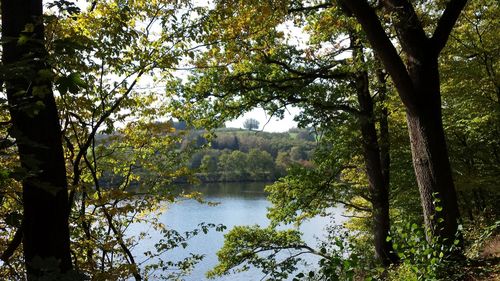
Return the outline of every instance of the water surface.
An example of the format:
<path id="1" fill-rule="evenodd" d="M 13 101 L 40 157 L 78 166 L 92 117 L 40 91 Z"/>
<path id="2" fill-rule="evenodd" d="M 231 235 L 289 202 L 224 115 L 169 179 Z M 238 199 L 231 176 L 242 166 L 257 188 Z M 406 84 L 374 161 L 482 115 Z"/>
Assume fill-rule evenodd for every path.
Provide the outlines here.
<path id="1" fill-rule="evenodd" d="M 206 280 L 205 273 L 217 264 L 217 258 L 216 253 L 223 244 L 223 234 L 228 232 L 235 225 L 258 225 L 264 227 L 268 225 L 269 221 L 266 216 L 267 208 L 270 204 L 266 197 L 264 190 L 265 183 L 228 183 L 226 184 L 205 184 L 198 186 L 185 188 L 190 191 L 196 190 L 202 193 L 207 201 L 218 202 L 217 206 L 209 206 L 205 204 L 201 204 L 194 200 L 183 201 L 169 206 L 167 211 L 161 215 L 160 221 L 169 227 L 181 232 L 195 229 L 201 222 L 219 224 L 223 224 L 228 227 L 223 233 L 211 231 L 207 234 L 198 235 L 189 241 L 189 245 L 186 249 L 179 248 L 167 253 L 165 258 L 171 260 L 179 260 L 191 253 L 204 254 L 205 258 L 196 266 L 191 274 L 183 279 L 189 281 L 195 281 Z M 317 237 L 321 237 L 325 234 L 324 227 L 331 222 L 332 218 L 317 217 L 303 224 L 300 229 L 303 233 L 303 238 L 309 245 L 315 245 Z M 258 270 L 254 269 L 249 271 L 213 279 L 218 281 L 235 280 L 247 281 L 260 280 L 264 275 Z M 150 233 L 152 239 L 143 241 L 133 252 L 140 257 L 142 252 L 152 248 L 155 242 L 160 238 L 159 234 Z M 130 230 L 131 234 L 149 226 L 136 225 Z M 340 216 L 340 208 L 333 219 L 338 223 L 343 220 Z"/>

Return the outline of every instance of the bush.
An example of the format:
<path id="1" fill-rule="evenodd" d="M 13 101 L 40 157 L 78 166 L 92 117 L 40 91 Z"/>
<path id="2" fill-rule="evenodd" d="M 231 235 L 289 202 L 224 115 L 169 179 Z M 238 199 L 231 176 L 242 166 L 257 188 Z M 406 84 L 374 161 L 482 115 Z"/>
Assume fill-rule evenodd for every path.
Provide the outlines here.
<path id="1" fill-rule="evenodd" d="M 453 269 L 458 265 L 456 261 L 452 261 L 451 256 L 456 253 L 460 242 L 458 233 L 450 247 L 438 237 L 433 237 L 430 241 L 426 240 L 425 229 L 415 223 L 408 222 L 401 226 L 396 226 L 394 236 L 387 239 L 393 239 L 394 250 L 399 254 L 402 264 L 389 274 L 394 278 L 389 280 L 423 280 L 427 281 L 434 280 L 460 280 L 460 278 L 450 276 L 454 274 Z"/>
<path id="2" fill-rule="evenodd" d="M 418 281 L 418 279 L 417 275 L 413 269 L 405 263 L 404 263 L 399 266 L 393 268 L 388 272 L 387 281 L 402 281 L 400 280 L 409 281 Z"/>

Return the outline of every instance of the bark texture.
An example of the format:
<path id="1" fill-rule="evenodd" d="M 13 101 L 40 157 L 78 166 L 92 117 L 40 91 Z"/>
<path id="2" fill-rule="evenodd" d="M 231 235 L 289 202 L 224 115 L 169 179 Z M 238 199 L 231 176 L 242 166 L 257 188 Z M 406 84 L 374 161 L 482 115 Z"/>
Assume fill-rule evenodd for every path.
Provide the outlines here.
<path id="1" fill-rule="evenodd" d="M 379 144 L 376 126 L 376 121 L 373 100 L 370 94 L 368 73 L 364 70 L 356 75 L 355 83 L 358 101 L 361 114 L 359 120 L 363 142 L 362 140 L 363 153 L 371 198 L 373 214 L 373 227 L 375 250 L 376 257 L 385 267 L 399 262 L 398 256 L 395 252 L 391 241 L 387 239 L 390 233 L 389 198 L 389 178 L 388 169 L 389 159 L 388 150 L 382 150 Z M 384 134 L 384 138 L 389 137 Z"/>
<path id="2" fill-rule="evenodd" d="M 419 186 L 425 224 L 432 232 L 431 234 L 453 241 L 458 228 L 459 214 L 456 192 L 454 186 L 442 121 L 441 104 L 439 85 L 438 59 L 412 66 L 409 70 L 416 91 L 420 93 L 414 111 L 407 111 L 407 122 L 409 130 L 413 163 L 417 180 Z"/>
<path id="3" fill-rule="evenodd" d="M 68 223 L 68 204 L 67 183 L 59 120 L 55 100 L 51 89 L 50 72 L 45 62 L 44 31 L 42 20 L 42 0 L 1 0 L 2 13 L 3 67 L 7 70 L 4 78 L 12 124 L 11 134 L 15 137 L 21 164 L 26 174 L 23 180 L 23 197 L 24 215 L 22 240 L 28 280 L 37 280 L 49 271 L 67 272 L 72 269 Z"/>
<path id="4" fill-rule="evenodd" d="M 391 18 L 391 24 L 395 31 L 400 45 L 404 52 L 405 63 L 386 33 L 373 7 L 365 0 L 340 0 L 347 12 L 355 16 L 365 32 L 372 47 L 375 51 L 392 79 L 406 109 L 414 168 L 420 193 L 426 226 L 430 234 L 429 238 L 437 236 L 449 242 L 453 241 L 458 228 L 459 214 L 456 193 L 454 186 L 442 122 L 441 109 L 439 74 L 437 59 L 442 49 L 445 45 L 452 29 L 467 0 L 450 0 L 437 23 L 434 33 L 431 37 L 427 36 L 411 2 L 406 0 L 387 0 L 381 1 L 381 6 L 386 14 Z"/>

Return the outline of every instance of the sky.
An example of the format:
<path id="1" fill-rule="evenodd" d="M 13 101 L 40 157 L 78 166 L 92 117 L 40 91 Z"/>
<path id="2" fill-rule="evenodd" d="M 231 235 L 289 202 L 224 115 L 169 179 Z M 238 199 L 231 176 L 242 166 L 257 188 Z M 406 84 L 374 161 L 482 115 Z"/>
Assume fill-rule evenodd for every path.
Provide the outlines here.
<path id="1" fill-rule="evenodd" d="M 257 108 L 251 111 L 246 113 L 240 117 L 232 121 L 226 122 L 226 127 L 239 128 L 243 128 L 243 123 L 246 119 L 251 118 L 256 119 L 259 123 L 259 129 L 268 132 L 287 132 L 290 128 L 297 127 L 297 123 L 292 119 L 301 111 L 297 108 L 293 107 L 289 107 L 285 113 L 284 119 L 280 119 L 276 117 L 270 117 L 262 108 Z"/>
<path id="2" fill-rule="evenodd" d="M 243 128 L 243 122 L 249 118 L 253 118 L 259 121 L 260 125 L 259 129 L 268 132 L 285 132 L 292 128 L 297 127 L 297 123 L 293 119 L 300 111 L 300 109 L 293 107 L 288 107 L 286 111 L 283 119 L 268 116 L 263 109 L 257 108 L 247 113 L 232 121 L 226 122 L 226 127 Z M 300 46 L 305 46 L 305 43 L 310 37 L 298 27 L 294 25 L 292 21 L 287 21 L 278 26 L 278 30 L 284 32 L 288 39 L 288 43 Z"/>
<path id="3" fill-rule="evenodd" d="M 293 119 L 300 111 L 300 109 L 293 107 L 288 107 L 285 111 L 284 118 L 282 119 L 275 117 L 270 117 L 262 108 L 256 108 L 231 121 L 226 122 L 226 127 L 239 128 L 243 128 L 243 122 L 249 118 L 255 118 L 259 123 L 259 130 L 270 132 L 285 132 L 292 128 L 297 127 L 297 123 Z M 304 45 L 308 38 L 308 35 L 304 33 L 301 29 L 295 26 L 290 20 L 281 24 L 277 29 L 284 32 L 287 37 L 289 44 L 293 44 L 301 46 Z M 89 4 L 85 1 L 76 1 L 78 6 L 82 9 Z M 186 73 L 179 71 L 175 74 L 182 78 L 186 78 Z M 195 0 L 199 4 L 206 5 L 207 0 Z M 142 80 L 149 86 L 150 79 L 146 78 Z"/>

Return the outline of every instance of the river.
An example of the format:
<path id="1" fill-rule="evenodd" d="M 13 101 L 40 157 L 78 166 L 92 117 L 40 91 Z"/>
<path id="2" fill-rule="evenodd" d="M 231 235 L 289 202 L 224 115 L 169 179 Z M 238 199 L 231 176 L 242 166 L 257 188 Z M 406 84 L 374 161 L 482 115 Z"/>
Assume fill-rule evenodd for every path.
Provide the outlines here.
<path id="1" fill-rule="evenodd" d="M 223 232 L 211 231 L 207 234 L 198 235 L 189 241 L 189 245 L 186 249 L 178 248 L 167 253 L 165 258 L 171 260 L 179 260 L 191 253 L 204 254 L 204 258 L 184 280 L 189 281 L 195 281 L 206 280 L 205 273 L 217 264 L 217 258 L 216 253 L 223 244 L 223 234 L 228 232 L 235 225 L 259 225 L 264 227 L 268 225 L 269 221 L 266 216 L 267 208 L 270 204 L 264 191 L 265 183 L 227 183 L 225 184 L 203 184 L 189 189 L 201 192 L 206 200 L 220 203 L 215 206 L 209 206 L 205 204 L 201 204 L 194 200 L 188 200 L 173 204 L 160 216 L 160 221 L 169 227 L 178 231 L 186 231 L 194 229 L 202 222 L 226 225 L 227 229 Z M 315 245 L 318 237 L 325 235 L 324 227 L 331 222 L 332 218 L 318 217 L 303 224 L 299 229 L 303 234 L 303 239 L 310 245 Z M 212 279 L 219 281 L 233 280 L 246 281 L 260 280 L 264 276 L 259 270 L 252 269 L 248 271 Z M 151 233 L 151 239 L 143 240 L 134 250 L 134 254 L 140 257 L 142 252 L 147 251 L 160 238 L 159 234 Z M 133 234 L 143 228 L 148 228 L 146 225 L 135 225 L 129 230 L 129 234 Z M 340 208 L 335 213 L 334 219 L 336 223 L 343 221 Z"/>

